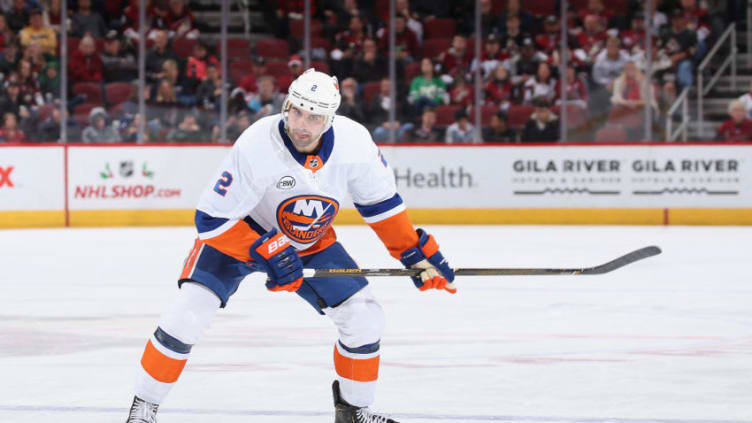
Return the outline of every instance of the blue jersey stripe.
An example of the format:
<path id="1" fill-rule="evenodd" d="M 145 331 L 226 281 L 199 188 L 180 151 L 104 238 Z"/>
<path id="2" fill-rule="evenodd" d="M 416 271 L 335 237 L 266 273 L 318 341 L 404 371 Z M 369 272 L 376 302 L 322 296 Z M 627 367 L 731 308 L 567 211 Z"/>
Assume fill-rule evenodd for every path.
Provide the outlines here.
<path id="1" fill-rule="evenodd" d="M 356 208 L 363 217 L 370 217 L 375 216 L 388 211 L 404 203 L 399 194 L 395 194 L 394 196 L 389 199 L 370 205 L 360 205 L 356 203 L 355 206 Z"/>
<path id="2" fill-rule="evenodd" d="M 195 224 L 197 229 L 199 233 L 203 233 L 211 231 L 219 227 L 227 222 L 229 220 L 226 218 L 217 218 L 210 215 L 200 210 L 196 210 L 195 219 Z"/>

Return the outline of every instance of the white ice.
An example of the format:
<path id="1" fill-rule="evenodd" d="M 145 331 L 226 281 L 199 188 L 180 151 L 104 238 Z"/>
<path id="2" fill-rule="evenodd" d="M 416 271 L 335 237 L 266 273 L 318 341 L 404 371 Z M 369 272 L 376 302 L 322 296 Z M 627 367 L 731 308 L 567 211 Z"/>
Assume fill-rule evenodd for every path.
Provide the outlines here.
<path id="1" fill-rule="evenodd" d="M 382 341 L 382 363 L 375 409 L 393 414 L 402 422 L 633 423 L 752 423 L 752 227 L 636 227 L 430 226 L 444 252 L 455 267 L 563 267 L 595 265 L 650 243 L 661 246 L 664 253 L 602 276 L 459 277 L 459 294 L 418 292 L 409 279 L 373 278 L 371 284 L 387 313 L 387 329 Z M 177 291 L 176 278 L 195 235 L 192 228 L 124 228 L 112 229 L 0 230 L 0 423 L 124 422 L 131 401 L 133 381 L 143 348 L 160 315 Z M 326 317 L 320 316 L 294 294 L 267 292 L 259 276 L 248 277 L 193 352 L 184 373 L 159 411 L 160 423 L 225 422 L 331 422 L 332 347 L 337 334 Z M 338 227 L 339 238 L 362 267 L 399 267 L 367 226 Z"/>

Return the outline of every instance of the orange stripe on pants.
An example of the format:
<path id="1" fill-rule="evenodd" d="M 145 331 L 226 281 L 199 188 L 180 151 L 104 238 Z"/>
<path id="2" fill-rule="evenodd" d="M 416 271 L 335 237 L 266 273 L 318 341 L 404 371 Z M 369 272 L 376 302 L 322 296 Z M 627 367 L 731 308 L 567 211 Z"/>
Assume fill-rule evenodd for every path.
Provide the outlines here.
<path id="1" fill-rule="evenodd" d="M 336 371 L 338 375 L 344 378 L 362 382 L 369 382 L 378 380 L 379 360 L 379 356 L 367 359 L 355 359 L 346 357 L 339 353 L 335 344 L 334 353 L 334 362 Z"/>
<path id="2" fill-rule="evenodd" d="M 146 372 L 159 382 L 168 383 L 173 383 L 177 380 L 183 369 L 186 364 L 187 360 L 179 360 L 171 358 L 158 351 L 149 339 L 142 357 L 141 364 Z"/>
<path id="3" fill-rule="evenodd" d="M 184 267 L 180 276 L 181 280 L 190 278 L 194 265 L 198 257 L 199 250 L 203 244 L 203 241 L 197 238 L 195 241 L 194 246 L 189 255 L 185 260 Z"/>

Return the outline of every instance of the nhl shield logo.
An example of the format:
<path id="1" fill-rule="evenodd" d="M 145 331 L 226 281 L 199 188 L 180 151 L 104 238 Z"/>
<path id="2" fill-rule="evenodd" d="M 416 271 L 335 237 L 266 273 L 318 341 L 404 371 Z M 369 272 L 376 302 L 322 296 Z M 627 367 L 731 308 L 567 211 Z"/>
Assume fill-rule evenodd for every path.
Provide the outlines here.
<path id="1" fill-rule="evenodd" d="M 317 169 L 320 165 L 320 160 L 317 158 L 319 157 L 312 157 L 308 159 L 308 167 L 311 169 Z"/>
<path id="2" fill-rule="evenodd" d="M 277 219 L 280 229 L 287 237 L 296 242 L 306 244 L 316 242 L 328 231 L 334 218 L 338 212 L 339 205 L 337 201 L 331 198 L 312 195 L 301 195 L 287 199 L 280 204 L 277 210 Z"/>
<path id="3" fill-rule="evenodd" d="M 130 160 L 120 161 L 119 172 L 119 173 L 122 177 L 126 178 L 132 176 L 134 172 L 134 165 L 133 161 Z"/>

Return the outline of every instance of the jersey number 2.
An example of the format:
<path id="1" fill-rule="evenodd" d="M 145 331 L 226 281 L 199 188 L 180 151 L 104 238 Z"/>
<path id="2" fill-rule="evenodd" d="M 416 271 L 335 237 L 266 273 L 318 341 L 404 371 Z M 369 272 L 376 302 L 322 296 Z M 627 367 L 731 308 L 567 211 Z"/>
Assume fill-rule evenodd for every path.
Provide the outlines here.
<path id="1" fill-rule="evenodd" d="M 224 196 L 227 194 L 227 189 L 233 181 L 233 177 L 228 171 L 224 171 L 221 176 L 216 183 L 213 190 L 222 196 Z"/>

